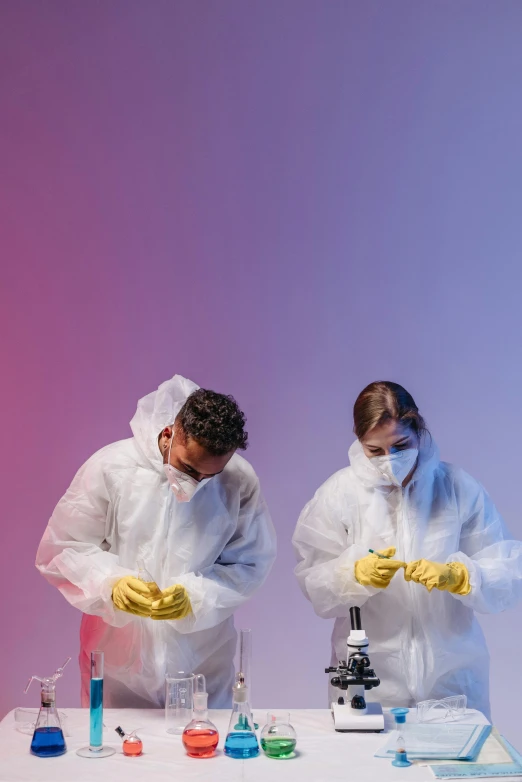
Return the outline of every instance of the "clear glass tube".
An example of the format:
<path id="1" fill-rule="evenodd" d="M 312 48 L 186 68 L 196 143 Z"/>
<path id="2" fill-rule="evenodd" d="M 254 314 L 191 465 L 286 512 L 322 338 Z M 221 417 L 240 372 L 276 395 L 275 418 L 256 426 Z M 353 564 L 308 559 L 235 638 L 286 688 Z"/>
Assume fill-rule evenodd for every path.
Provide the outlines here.
<path id="1" fill-rule="evenodd" d="M 252 633 L 251 629 L 242 629 L 240 632 L 240 647 L 239 670 L 239 676 L 242 677 L 244 684 L 248 691 L 250 699 L 252 694 L 251 689 L 251 668 L 252 646 Z"/>
<path id="2" fill-rule="evenodd" d="M 103 746 L 103 686 L 104 664 L 104 652 L 99 650 L 93 650 L 91 654 L 90 706 L 90 742 L 89 746 L 78 750 L 77 754 L 82 757 L 108 757 L 116 751 L 112 748 Z"/>
<path id="3" fill-rule="evenodd" d="M 99 751 L 103 745 L 103 681 L 104 653 L 101 651 L 93 651 L 91 654 L 91 670 L 90 693 L 90 747 L 91 751 Z"/>

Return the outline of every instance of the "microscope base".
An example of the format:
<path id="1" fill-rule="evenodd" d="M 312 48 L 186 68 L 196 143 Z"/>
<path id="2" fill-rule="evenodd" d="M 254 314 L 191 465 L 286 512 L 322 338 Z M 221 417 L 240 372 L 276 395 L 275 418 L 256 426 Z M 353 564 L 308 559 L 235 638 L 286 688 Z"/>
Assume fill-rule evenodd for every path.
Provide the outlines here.
<path id="1" fill-rule="evenodd" d="M 367 702 L 367 706 L 364 714 L 357 710 L 353 709 L 349 703 L 342 705 L 334 702 L 331 705 L 334 722 L 335 730 L 340 732 L 347 731 L 356 731 L 379 732 L 384 730 L 384 718 L 382 707 L 379 703 L 371 702 Z"/>

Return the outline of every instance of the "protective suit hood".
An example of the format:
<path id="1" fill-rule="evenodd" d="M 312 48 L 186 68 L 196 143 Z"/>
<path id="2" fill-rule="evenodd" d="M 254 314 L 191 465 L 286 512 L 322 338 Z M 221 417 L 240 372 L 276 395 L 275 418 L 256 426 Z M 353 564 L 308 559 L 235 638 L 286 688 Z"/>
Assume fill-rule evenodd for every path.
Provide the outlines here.
<path id="1" fill-rule="evenodd" d="M 164 428 L 173 424 L 178 413 L 189 395 L 199 388 L 196 384 L 180 375 L 176 375 L 171 379 L 162 383 L 157 390 L 139 400 L 136 412 L 130 423 L 136 444 L 146 458 L 157 471 L 162 472 L 163 460 L 158 444 L 158 437 Z"/>
<path id="2" fill-rule="evenodd" d="M 372 459 L 367 457 L 364 453 L 362 445 L 358 439 L 351 446 L 348 453 L 351 467 L 358 480 L 367 488 L 387 487 L 394 487 L 393 482 L 372 464 Z M 428 433 L 421 437 L 417 466 L 410 482 L 415 482 L 425 477 L 429 477 L 435 470 L 440 462 L 439 450 L 433 439 Z"/>

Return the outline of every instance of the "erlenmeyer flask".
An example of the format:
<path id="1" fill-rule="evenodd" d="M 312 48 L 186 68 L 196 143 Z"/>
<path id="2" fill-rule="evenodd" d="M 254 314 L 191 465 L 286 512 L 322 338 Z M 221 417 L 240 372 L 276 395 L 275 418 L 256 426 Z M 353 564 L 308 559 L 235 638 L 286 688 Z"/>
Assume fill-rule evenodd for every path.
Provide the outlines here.
<path id="1" fill-rule="evenodd" d="M 43 697 L 44 687 L 42 684 L 42 703 L 36 724 L 30 749 L 32 753 L 41 757 L 51 757 L 58 756 L 66 752 L 66 746 L 60 721 L 55 702 L 44 702 Z M 48 689 L 45 697 L 48 698 L 51 692 Z"/>
<path id="2" fill-rule="evenodd" d="M 256 757 L 259 753 L 259 746 L 256 735 L 248 700 L 248 689 L 240 680 L 233 686 L 233 706 L 227 735 L 224 748 L 225 754 L 232 758 L 241 759 Z"/>
<path id="3" fill-rule="evenodd" d="M 42 757 L 54 757 L 66 753 L 66 746 L 59 715 L 56 706 L 56 680 L 62 676 L 63 670 L 71 658 L 68 658 L 62 667 L 58 669 L 53 676 L 44 678 L 35 676 L 31 677 L 25 691 L 27 691 L 33 679 L 41 681 L 41 706 L 36 723 L 30 748 L 32 754 Z"/>

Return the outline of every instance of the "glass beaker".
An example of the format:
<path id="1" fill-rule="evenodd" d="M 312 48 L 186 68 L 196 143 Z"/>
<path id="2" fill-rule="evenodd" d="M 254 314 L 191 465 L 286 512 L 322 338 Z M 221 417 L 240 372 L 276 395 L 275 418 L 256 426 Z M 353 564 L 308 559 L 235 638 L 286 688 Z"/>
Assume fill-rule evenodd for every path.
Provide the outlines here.
<path id="1" fill-rule="evenodd" d="M 169 734 L 181 735 L 185 727 L 193 718 L 193 696 L 195 676 L 191 673 L 183 672 L 177 672 L 174 677 L 167 675 L 165 679 L 166 683 L 165 711 L 166 729 Z"/>
<path id="2" fill-rule="evenodd" d="M 290 714 L 286 712 L 275 713 L 267 712 L 267 723 L 263 728 L 261 734 L 261 747 L 266 755 L 271 758 L 285 759 L 295 757 L 295 750 L 297 738 L 296 731 L 290 723 Z"/>

